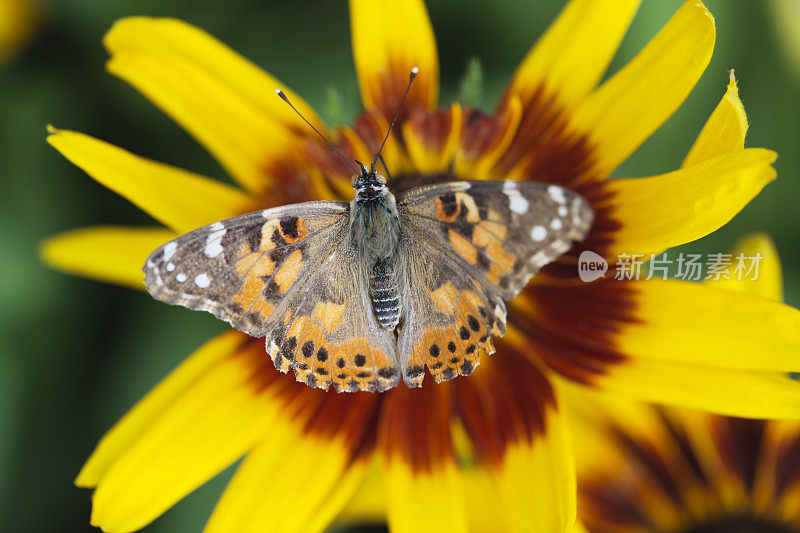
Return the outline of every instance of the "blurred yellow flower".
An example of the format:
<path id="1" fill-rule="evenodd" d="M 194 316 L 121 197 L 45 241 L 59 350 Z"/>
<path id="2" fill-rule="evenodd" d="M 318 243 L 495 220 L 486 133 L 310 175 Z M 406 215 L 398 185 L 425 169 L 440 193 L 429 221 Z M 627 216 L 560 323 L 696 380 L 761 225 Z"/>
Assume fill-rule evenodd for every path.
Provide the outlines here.
<path id="1" fill-rule="evenodd" d="M 573 407 L 579 484 L 579 517 L 586 531 L 593 533 L 789 533 L 800 530 L 800 422 L 727 417 L 691 410 L 636 404 L 564 385 L 568 406 Z M 738 242 L 733 253 L 761 254 L 763 267 L 757 281 L 711 282 L 716 288 L 749 293 L 778 302 L 781 298 L 781 277 L 779 259 L 770 238 L 755 233 Z"/>
<path id="2" fill-rule="evenodd" d="M 29 42 L 34 33 L 38 23 L 41 7 L 35 0 L 0 0 L 0 65 L 4 64 Z"/>
<path id="3" fill-rule="evenodd" d="M 770 16 L 785 63 L 795 77 L 795 81 L 800 82 L 800 0 L 770 0 Z"/>

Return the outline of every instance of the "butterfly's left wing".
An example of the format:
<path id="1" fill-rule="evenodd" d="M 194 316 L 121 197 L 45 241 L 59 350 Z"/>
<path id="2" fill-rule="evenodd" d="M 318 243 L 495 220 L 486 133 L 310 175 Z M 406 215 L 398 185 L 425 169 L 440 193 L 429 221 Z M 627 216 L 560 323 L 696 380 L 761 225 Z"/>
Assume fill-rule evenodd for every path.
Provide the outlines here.
<path id="1" fill-rule="evenodd" d="M 372 312 L 366 280 L 354 253 L 349 230 L 349 202 L 318 201 L 285 206 L 247 214 L 210 225 L 181 236 L 153 252 L 144 266 L 146 287 L 154 297 L 165 302 L 211 312 L 235 327 L 255 337 L 264 337 L 267 350 L 277 369 L 283 372 L 293 369 L 298 381 L 323 389 L 333 385 L 338 391 L 383 390 L 393 387 L 399 380 L 393 335 L 379 326 Z"/>
<path id="2" fill-rule="evenodd" d="M 410 286 L 408 320 L 398 342 L 398 353 L 406 381 L 414 386 L 422 381 L 422 368 L 426 364 L 437 381 L 470 373 L 478 362 L 477 348 L 492 352 L 490 335 L 502 335 L 505 330 L 505 301 L 515 297 L 538 270 L 568 250 L 573 242 L 584 238 L 593 220 L 593 210 L 583 198 L 571 191 L 554 185 L 531 182 L 476 181 L 446 183 L 410 189 L 400 194 L 397 200 L 402 226 L 407 235 L 406 266 Z"/>

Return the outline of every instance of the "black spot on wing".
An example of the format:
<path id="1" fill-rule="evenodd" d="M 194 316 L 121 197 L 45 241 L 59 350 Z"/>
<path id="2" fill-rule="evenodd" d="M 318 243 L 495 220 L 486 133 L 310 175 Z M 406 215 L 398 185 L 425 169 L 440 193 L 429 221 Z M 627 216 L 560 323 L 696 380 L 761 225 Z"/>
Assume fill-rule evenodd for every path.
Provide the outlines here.
<path id="1" fill-rule="evenodd" d="M 254 252 L 260 250 L 262 233 L 260 226 L 248 231 L 246 235 L 246 241 L 249 248 L 251 252 Z M 228 232 L 227 236 L 232 232 Z"/>
<path id="2" fill-rule="evenodd" d="M 423 373 L 423 367 L 418 365 L 416 365 L 409 368 L 408 368 L 406 373 L 409 378 L 413 378 L 417 377 Z"/>
<path id="3" fill-rule="evenodd" d="M 298 230 L 298 217 L 292 216 L 280 220 L 280 224 L 282 233 L 286 236 L 293 239 L 297 239 L 299 235 Z"/>
<path id="4" fill-rule="evenodd" d="M 304 343 L 301 350 L 304 357 L 308 358 L 312 356 L 314 352 L 314 342 L 309 340 Z"/>
<path id="5" fill-rule="evenodd" d="M 396 375 L 397 371 L 395 368 L 388 367 L 384 367 L 380 369 L 379 368 L 378 374 L 381 378 L 388 379 L 392 378 Z"/>
<path id="6" fill-rule="evenodd" d="M 444 214 L 449 217 L 453 215 L 456 211 L 458 207 L 456 201 L 455 194 L 451 192 L 438 196 L 441 203 Z"/>
<path id="7" fill-rule="evenodd" d="M 271 238 L 271 242 L 276 248 L 280 248 L 288 244 L 281 234 L 280 230 L 276 226 L 273 231 Z"/>

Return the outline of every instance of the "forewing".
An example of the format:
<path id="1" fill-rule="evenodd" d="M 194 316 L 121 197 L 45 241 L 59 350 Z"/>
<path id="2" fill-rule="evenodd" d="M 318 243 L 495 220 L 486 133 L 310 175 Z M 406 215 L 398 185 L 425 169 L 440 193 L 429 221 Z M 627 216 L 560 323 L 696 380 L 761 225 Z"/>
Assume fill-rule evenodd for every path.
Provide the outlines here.
<path id="1" fill-rule="evenodd" d="M 343 238 L 348 223 L 349 207 L 347 203 L 319 201 L 292 205 L 250 213 L 202 227 L 163 245 L 151 254 L 144 265 L 145 283 L 152 296 L 165 302 L 208 311 L 240 330 L 256 337 L 264 337 L 269 333 L 271 316 L 282 306 L 286 296 L 296 292 L 302 284 Z"/>
<path id="2" fill-rule="evenodd" d="M 542 267 L 568 251 L 574 241 L 580 241 L 586 236 L 593 219 L 593 211 L 584 199 L 570 190 L 554 185 L 523 181 L 474 181 L 470 182 L 454 182 L 411 189 L 398 196 L 398 205 L 405 214 L 412 231 L 431 235 L 442 252 L 456 258 L 466 270 L 472 272 L 505 300 L 509 300 L 522 290 L 532 276 Z"/>

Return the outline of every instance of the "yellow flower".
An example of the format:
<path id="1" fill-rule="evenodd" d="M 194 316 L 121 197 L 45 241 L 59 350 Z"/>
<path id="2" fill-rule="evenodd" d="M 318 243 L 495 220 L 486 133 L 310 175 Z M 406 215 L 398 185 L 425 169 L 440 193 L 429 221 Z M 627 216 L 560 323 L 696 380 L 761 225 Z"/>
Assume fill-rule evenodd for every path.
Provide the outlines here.
<path id="1" fill-rule="evenodd" d="M 0 66 L 15 56 L 18 51 L 28 44 L 38 28 L 42 7 L 36 0 L 0 0 Z"/>
<path id="2" fill-rule="evenodd" d="M 800 369 L 799 313 L 781 304 L 677 281 L 578 281 L 576 255 L 590 249 L 612 260 L 620 253 L 650 253 L 700 238 L 726 223 L 773 178 L 773 151 L 743 148 L 747 122 L 733 81 L 679 170 L 652 177 L 608 181 L 609 174 L 673 113 L 692 89 L 710 59 L 715 33 L 713 19 L 701 2 L 688 1 L 629 65 L 598 85 L 640 2 L 572 0 L 520 66 L 492 114 L 454 104 L 437 110 L 438 58 L 428 15 L 421 0 L 350 1 L 355 62 L 365 108 L 352 127 L 328 131 L 311 108 L 279 82 L 202 31 L 177 20 L 135 17 L 119 21 L 105 37 L 110 71 L 134 85 L 200 141 L 241 186 L 241 190 L 138 156 L 79 133 L 54 130 L 47 140 L 76 165 L 153 216 L 164 228 L 92 227 L 53 238 L 43 246 L 43 257 L 52 265 L 71 272 L 142 288 L 141 266 L 149 252 L 181 232 L 254 209 L 315 198 L 350 198 L 350 171 L 273 92 L 280 86 L 313 124 L 331 136 L 347 157 L 369 160 L 399 102 L 410 68 L 420 67 L 405 110 L 383 153 L 397 188 L 423 182 L 458 179 L 529 179 L 558 183 L 578 191 L 594 205 L 597 223 L 585 243 L 540 273 L 511 306 L 509 332 L 471 377 L 412 390 L 400 386 L 385 394 L 339 394 L 311 389 L 274 370 L 261 341 L 231 330 L 212 340 L 187 359 L 107 433 L 82 469 L 75 483 L 95 489 L 91 522 L 110 532 L 138 530 L 239 457 L 246 456 L 209 520 L 207 531 L 313 531 L 323 529 L 337 516 L 361 484 L 370 465 L 377 465 L 392 530 L 469 530 L 474 495 L 455 448 L 470 450 L 479 471 L 494 486 L 492 523 L 495 529 L 561 531 L 571 527 L 575 514 L 575 473 L 554 376 L 638 398 L 750 416 L 800 418 L 800 390 L 781 373 Z"/>
<path id="3" fill-rule="evenodd" d="M 579 516 L 590 533 L 646 533 L 650 532 L 703 533 L 789 533 L 800 528 L 800 422 L 735 418 L 689 410 L 628 403 L 568 387 L 565 393 L 571 399 L 566 403 L 575 408 L 575 432 L 581 437 L 576 447 L 579 478 Z M 758 280 L 713 282 L 719 288 L 751 293 L 765 299 L 781 300 L 781 285 L 779 260 L 771 241 L 763 235 L 752 235 L 739 242 L 735 250 L 751 255 L 759 252 L 763 258 Z"/>

